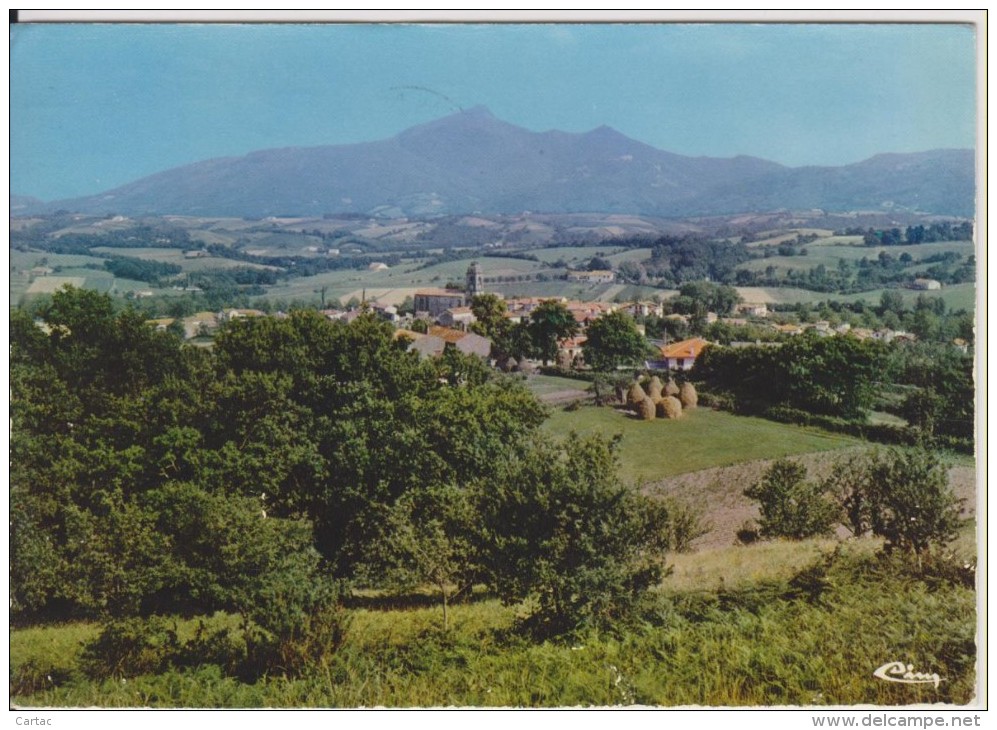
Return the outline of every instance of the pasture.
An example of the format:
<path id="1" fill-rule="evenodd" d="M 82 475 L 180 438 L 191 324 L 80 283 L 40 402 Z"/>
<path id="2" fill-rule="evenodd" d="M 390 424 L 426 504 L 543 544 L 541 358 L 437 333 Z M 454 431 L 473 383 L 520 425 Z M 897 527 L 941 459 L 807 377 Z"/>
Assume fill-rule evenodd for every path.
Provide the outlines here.
<path id="1" fill-rule="evenodd" d="M 806 303 L 813 304 L 823 301 L 834 301 L 849 302 L 862 301 L 878 306 L 884 291 L 899 292 L 902 296 L 906 306 L 912 307 L 919 295 L 923 294 L 929 297 L 940 297 L 945 300 L 948 307 L 955 310 L 964 309 L 971 312 L 975 309 L 975 285 L 971 283 L 963 283 L 946 287 L 936 291 L 922 291 L 910 289 L 882 288 L 849 294 L 826 293 L 787 287 L 735 287 L 744 301 L 771 304 L 793 304 Z"/>
<path id="2" fill-rule="evenodd" d="M 768 266 L 772 266 L 782 273 L 791 268 L 796 270 L 812 268 L 822 264 L 829 269 L 836 268 L 839 260 L 844 259 L 854 264 L 864 258 L 875 260 L 882 251 L 897 259 L 906 252 L 916 261 L 935 255 L 952 252 L 962 255 L 964 259 L 975 253 L 974 243 L 970 241 L 954 241 L 902 246 L 885 246 L 867 247 L 860 242 L 855 244 L 840 243 L 842 236 L 834 239 L 820 239 L 805 246 L 806 256 L 775 256 L 753 259 L 739 265 L 735 268 L 753 271 L 764 271 Z M 921 268 L 930 265 L 925 263 Z"/>
<path id="3" fill-rule="evenodd" d="M 976 292 L 975 283 L 963 283 L 944 287 L 940 290 L 932 291 L 924 291 L 909 289 L 879 289 L 847 295 L 831 295 L 824 298 L 845 302 L 862 301 L 878 305 L 884 291 L 900 292 L 906 307 L 913 308 L 919 296 L 924 295 L 930 298 L 940 298 L 944 300 L 948 308 L 956 311 L 963 309 L 971 313 L 975 310 Z"/>
<path id="4" fill-rule="evenodd" d="M 556 376 L 540 375 L 532 375 L 525 379 L 525 386 L 542 400 L 545 396 L 572 391 L 587 392 L 591 384 L 583 380 Z"/>
<path id="5" fill-rule="evenodd" d="M 207 270 L 247 268 L 278 270 L 274 267 L 213 256 L 207 256 L 192 258 L 187 258 L 182 249 L 156 247 L 123 249 L 117 248 L 98 247 L 90 250 L 96 254 L 121 255 L 141 260 L 152 261 L 179 265 L 184 272 L 199 272 Z"/>
<path id="6" fill-rule="evenodd" d="M 397 297 L 390 292 L 407 290 L 406 297 L 419 289 L 444 287 L 446 283 L 453 281 L 463 285 L 467 269 L 472 260 L 468 258 L 455 261 L 448 261 L 426 267 L 411 261 L 380 271 L 345 269 L 331 271 L 308 277 L 300 277 L 282 281 L 267 290 L 267 297 L 318 301 L 317 291 L 327 286 L 327 298 L 348 299 L 364 289 L 381 292 L 380 297 L 389 297 L 393 302 Z M 536 262 L 521 259 L 482 256 L 474 259 L 479 262 L 485 277 L 530 275 L 547 267 Z M 488 282 L 485 289 L 495 291 L 505 291 L 505 284 L 495 284 Z M 526 287 L 541 286 L 541 281 L 521 284 Z"/>
<path id="7" fill-rule="evenodd" d="M 26 292 L 28 295 L 47 294 L 52 294 L 64 286 L 72 286 L 78 288 L 84 288 L 89 278 L 85 276 L 43 276 L 35 279 L 31 283 Z M 95 277 L 91 277 L 92 280 L 90 288 L 99 288 L 92 285 L 96 282 Z M 102 292 L 109 290 L 101 288 Z"/>
<path id="8" fill-rule="evenodd" d="M 627 481 L 639 484 L 654 482 L 679 474 L 750 461 L 853 447 L 863 443 L 856 439 L 807 428 L 701 408 L 687 411 L 679 420 L 658 419 L 649 422 L 641 421 L 624 410 L 606 407 L 585 406 L 576 411 L 555 410 L 544 426 L 550 433 L 565 435 L 573 431 L 581 435 L 597 433 L 607 436 L 622 435 L 619 449 L 620 474 Z"/>
<path id="9" fill-rule="evenodd" d="M 620 249 L 613 246 L 611 241 L 607 241 L 605 246 L 585 246 L 557 247 L 527 250 L 527 253 L 533 255 L 540 261 L 547 264 L 552 264 L 562 260 L 573 268 L 585 268 L 591 259 L 596 256 L 605 257 Z"/>

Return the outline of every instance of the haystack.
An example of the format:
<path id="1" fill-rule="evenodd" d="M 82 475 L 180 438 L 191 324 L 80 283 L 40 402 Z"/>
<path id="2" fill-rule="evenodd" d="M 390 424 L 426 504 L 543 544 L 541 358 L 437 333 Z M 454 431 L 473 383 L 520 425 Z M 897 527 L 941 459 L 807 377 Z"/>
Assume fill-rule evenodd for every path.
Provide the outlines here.
<path id="1" fill-rule="evenodd" d="M 637 411 L 638 416 L 643 420 L 654 420 L 656 413 L 656 406 L 650 397 L 646 397 L 638 404 Z"/>
<path id="2" fill-rule="evenodd" d="M 678 398 L 671 396 L 666 396 L 656 406 L 658 417 L 670 419 L 675 419 L 681 417 L 682 413 L 682 405 Z"/>
<path id="3" fill-rule="evenodd" d="M 669 379 L 667 383 L 664 388 L 664 395 L 669 396 L 678 396 L 680 391 L 679 387 L 677 385 L 673 380 Z"/>
<path id="4" fill-rule="evenodd" d="M 627 396 L 627 404 L 636 407 L 648 396 L 638 382 L 634 382 L 630 387 Z"/>
<path id="5" fill-rule="evenodd" d="M 660 401 L 663 395 L 663 385 L 660 379 L 656 376 L 651 378 L 647 390 L 648 395 L 655 404 Z"/>
<path id="6" fill-rule="evenodd" d="M 684 409 L 691 409 L 697 406 L 698 397 L 694 387 L 689 381 L 682 384 L 680 389 L 679 398 Z"/>

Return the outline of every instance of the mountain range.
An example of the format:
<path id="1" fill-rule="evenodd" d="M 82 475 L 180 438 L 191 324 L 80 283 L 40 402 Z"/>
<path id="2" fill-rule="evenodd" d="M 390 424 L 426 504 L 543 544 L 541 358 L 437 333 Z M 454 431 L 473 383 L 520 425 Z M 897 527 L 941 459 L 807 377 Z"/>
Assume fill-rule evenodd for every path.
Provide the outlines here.
<path id="1" fill-rule="evenodd" d="M 93 196 L 45 203 L 19 198 L 15 214 L 65 209 L 84 213 L 153 214 L 255 217 L 353 213 L 394 217 L 476 213 L 509 214 L 527 211 L 555 213 L 626 213 L 674 217 L 817 208 L 829 211 L 899 210 L 972 217 L 975 203 L 975 159 L 973 150 L 962 149 L 879 155 L 859 163 L 836 167 L 789 167 L 748 155 L 729 158 L 690 157 L 659 150 L 604 126 L 585 133 L 533 132 L 497 119 L 485 107 L 477 107 L 402 131 L 391 139 L 359 144 L 268 149 L 237 157 L 216 158 L 169 169 Z"/>

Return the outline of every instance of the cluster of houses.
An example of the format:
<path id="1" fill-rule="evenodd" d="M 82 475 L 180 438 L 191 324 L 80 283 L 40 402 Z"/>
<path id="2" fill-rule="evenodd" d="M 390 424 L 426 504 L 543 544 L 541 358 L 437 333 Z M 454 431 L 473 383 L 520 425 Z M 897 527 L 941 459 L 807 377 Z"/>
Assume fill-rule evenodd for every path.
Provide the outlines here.
<path id="1" fill-rule="evenodd" d="M 395 306 L 366 301 L 361 308 L 347 311 L 325 309 L 322 314 L 331 319 L 349 322 L 368 311 L 396 325 L 396 337 L 406 337 L 410 342 L 409 348 L 425 357 L 438 357 L 450 346 L 463 353 L 489 358 L 492 341 L 470 330 L 476 319 L 470 305 L 473 298 L 484 292 L 482 271 L 476 261 L 467 269 L 465 290 L 421 289 L 413 295 L 415 315 L 402 316 Z M 640 322 L 644 317 L 654 316 L 689 322 L 690 316 L 680 314 L 665 314 L 663 303 L 654 301 L 619 303 L 560 299 L 578 325 L 579 334 L 560 342 L 558 362 L 563 365 L 574 365 L 581 362 L 587 327 L 598 318 L 616 311 L 627 312 Z M 767 325 L 783 335 L 794 336 L 811 330 L 822 336 L 848 335 L 853 337 L 886 341 L 914 339 L 913 335 L 900 330 L 852 328 L 848 323 L 832 326 L 827 320 L 802 324 L 779 324 L 772 321 Z M 657 345 L 660 355 L 646 362 L 646 368 L 654 370 L 689 370 L 709 342 L 700 336 L 680 341 Z M 230 309 L 219 312 L 200 312 L 181 320 L 187 339 L 210 334 L 222 323 L 238 318 L 264 316 L 264 312 L 252 309 Z M 743 325 L 769 317 L 771 313 L 765 303 L 740 303 L 732 317 L 718 317 L 713 311 L 707 314 L 706 321 Z M 513 323 L 522 323 L 547 297 L 507 298 L 505 315 Z M 173 325 L 174 319 L 157 319 L 149 322 L 158 328 L 164 329 Z M 589 275 L 594 282 L 605 272 L 572 272 Z M 426 323 L 417 331 L 411 327 L 417 319 Z M 276 317 L 287 316 L 277 312 Z"/>

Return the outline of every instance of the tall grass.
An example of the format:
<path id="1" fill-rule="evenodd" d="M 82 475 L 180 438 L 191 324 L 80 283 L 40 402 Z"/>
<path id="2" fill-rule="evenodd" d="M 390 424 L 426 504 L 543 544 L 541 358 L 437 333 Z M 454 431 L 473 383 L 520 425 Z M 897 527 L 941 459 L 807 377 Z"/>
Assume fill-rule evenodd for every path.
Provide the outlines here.
<path id="1" fill-rule="evenodd" d="M 183 707 L 394 707 L 487 706 L 520 707 L 641 705 L 686 706 L 909 704 L 931 702 L 966 704 L 974 698 L 975 591 L 957 581 L 924 581 L 878 561 L 873 542 L 850 544 L 836 561 L 827 559 L 832 543 L 816 541 L 736 547 L 676 557 L 676 570 L 650 598 L 638 621 L 607 634 L 590 634 L 560 642 L 532 643 L 514 630 L 522 607 L 504 606 L 489 597 L 453 607 L 451 630 L 441 631 L 439 607 L 354 608 L 349 636 L 333 658 L 298 678 L 268 677 L 244 683 L 211 666 L 98 682 L 87 679 L 76 665 L 79 643 L 97 634 L 94 624 L 78 624 L 13 631 L 11 638 L 11 700 L 20 706 Z M 872 672 L 886 661 L 903 661 L 944 678 L 939 687 L 884 683 Z M 219 615 L 208 620 L 213 626 L 230 625 L 233 618 Z M 177 622 L 181 633 L 192 633 L 197 621 Z"/>

